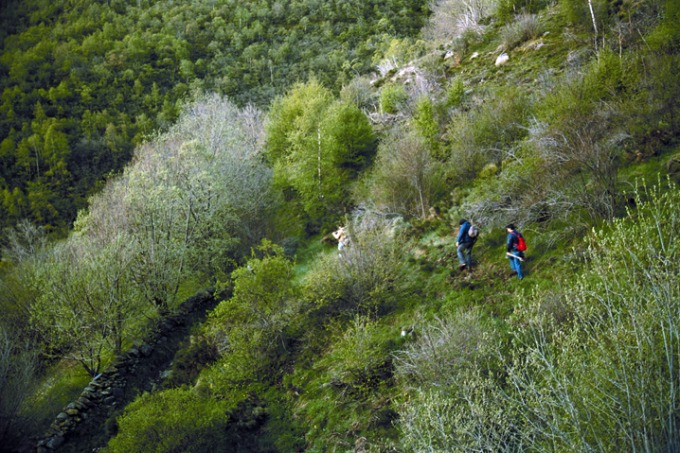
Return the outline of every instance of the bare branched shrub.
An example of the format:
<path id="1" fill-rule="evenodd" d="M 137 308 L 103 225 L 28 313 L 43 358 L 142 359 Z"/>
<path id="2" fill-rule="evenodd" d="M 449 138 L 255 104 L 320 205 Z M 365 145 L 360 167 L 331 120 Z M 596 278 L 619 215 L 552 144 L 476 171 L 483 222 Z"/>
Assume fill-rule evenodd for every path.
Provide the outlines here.
<path id="1" fill-rule="evenodd" d="M 524 14 L 517 15 L 514 20 L 503 27 L 500 32 L 501 39 L 505 50 L 510 50 L 529 40 L 537 38 L 540 34 L 542 30 L 540 22 L 538 18 L 535 14 Z"/>
<path id="2" fill-rule="evenodd" d="M 460 376 L 459 387 L 452 391 L 435 387 L 425 387 L 417 389 L 409 398 L 399 402 L 399 417 L 400 445 L 405 451 L 426 452 L 461 451 L 509 452 L 524 451 L 523 445 L 512 404 L 505 399 L 502 389 L 492 380 L 472 371 Z"/>
<path id="3" fill-rule="evenodd" d="M 484 181 L 481 185 L 474 188 L 463 204 L 461 209 L 480 224 L 501 227 L 511 219 L 521 225 L 526 225 L 554 218 L 567 207 L 562 199 L 557 197 L 551 192 L 550 183 L 549 169 L 541 159 L 529 155 L 517 159 L 503 166 L 503 170 L 498 175 Z"/>
<path id="4" fill-rule="evenodd" d="M 361 109 L 373 112 L 377 110 L 378 106 L 378 100 L 374 89 L 370 80 L 366 77 L 354 77 L 347 85 L 343 86 L 340 94 L 341 100 L 355 105 Z"/>
<path id="5" fill-rule="evenodd" d="M 475 312 L 462 312 L 448 319 L 437 318 L 433 323 L 427 326 L 416 326 L 418 339 L 406 349 L 395 354 L 396 375 L 409 387 L 429 386 L 444 387 L 454 386 L 458 384 L 465 370 L 479 368 L 487 372 L 498 365 L 494 356 L 495 340 L 490 329 L 485 326 L 479 314 Z"/>
<path id="6" fill-rule="evenodd" d="M 437 319 L 432 325 L 417 329 L 418 340 L 395 356 L 396 377 L 409 391 L 408 397 L 398 405 L 400 411 L 399 426 L 401 433 L 401 444 L 409 451 L 449 451 L 454 445 L 457 450 L 508 451 L 517 446 L 510 413 L 513 408 L 504 401 L 501 389 L 495 382 L 496 373 L 503 365 L 498 340 L 476 312 L 464 312 L 447 319 Z"/>
<path id="7" fill-rule="evenodd" d="M 434 0 L 430 7 L 432 14 L 429 23 L 424 32 L 427 37 L 438 41 L 452 41 L 457 38 L 468 32 L 480 34 L 484 31 L 483 19 L 491 15 L 496 9 L 498 4 L 498 0 Z"/>
<path id="8" fill-rule="evenodd" d="M 428 215 L 429 209 L 443 193 L 444 185 L 443 166 L 431 156 L 424 139 L 408 132 L 404 133 L 399 129 L 395 129 L 380 145 L 374 171 L 370 178 L 368 198 L 375 208 L 380 211 L 400 214 L 409 217 L 419 217 L 424 218 Z"/>
<path id="9" fill-rule="evenodd" d="M 447 127 L 446 137 L 449 142 L 451 150 L 448 170 L 450 175 L 457 183 L 464 184 L 475 177 L 487 164 L 491 163 L 500 167 L 504 160 L 509 160 L 513 157 L 511 154 L 516 146 L 527 134 L 527 128 L 530 99 L 520 90 L 509 88 L 498 92 L 491 97 L 492 101 L 472 110 L 455 114 L 451 119 Z"/>
<path id="10" fill-rule="evenodd" d="M 392 56 L 382 60 L 381 62 L 377 64 L 377 68 L 381 76 L 384 77 L 391 73 L 391 72 L 396 70 L 399 66 L 396 56 Z"/>
<path id="11" fill-rule="evenodd" d="M 441 95 L 442 88 L 434 75 L 415 67 L 414 76 L 407 85 L 407 90 L 411 100 L 410 105 L 415 105 L 420 98 L 427 97 L 433 101 L 438 99 Z"/>
<path id="12" fill-rule="evenodd" d="M 561 176 L 554 179 L 551 189 L 554 198 L 566 207 L 583 208 L 591 221 L 601 218 L 612 219 L 616 213 L 618 198 L 617 176 L 623 151 L 622 142 L 627 139 L 627 134 L 613 134 L 611 128 L 612 120 L 616 113 L 603 107 L 598 111 L 582 112 L 567 123 L 549 129 L 545 127 L 546 135 L 532 138 L 539 144 L 538 149 L 542 159 L 553 169 L 553 173 Z"/>
<path id="13" fill-rule="evenodd" d="M 44 228 L 37 226 L 26 220 L 21 220 L 16 227 L 5 230 L 5 242 L 2 248 L 2 254 L 5 259 L 9 260 L 16 265 L 32 261 L 39 261 L 45 252 L 47 245 L 47 234 Z"/>

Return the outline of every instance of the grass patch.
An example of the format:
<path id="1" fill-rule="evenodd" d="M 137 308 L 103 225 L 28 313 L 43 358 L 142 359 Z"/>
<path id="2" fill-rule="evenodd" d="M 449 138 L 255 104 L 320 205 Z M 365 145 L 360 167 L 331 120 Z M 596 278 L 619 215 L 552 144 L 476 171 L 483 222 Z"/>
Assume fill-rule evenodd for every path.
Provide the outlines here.
<path id="1" fill-rule="evenodd" d="M 43 378 L 39 380 L 32 394 L 24 404 L 21 415 L 31 421 L 30 432 L 38 434 L 46 432 L 50 425 L 63 408 L 78 397 L 92 378 L 82 369 L 81 365 L 73 361 L 64 359 L 46 371 Z"/>

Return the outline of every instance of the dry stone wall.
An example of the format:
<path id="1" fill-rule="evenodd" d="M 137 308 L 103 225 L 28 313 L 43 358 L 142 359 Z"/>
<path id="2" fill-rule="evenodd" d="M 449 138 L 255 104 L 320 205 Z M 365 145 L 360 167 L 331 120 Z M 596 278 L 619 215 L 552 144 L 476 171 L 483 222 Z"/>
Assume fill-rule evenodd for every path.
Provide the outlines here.
<path id="1" fill-rule="evenodd" d="M 39 453 L 50 453 L 56 451 L 95 451 L 104 446 L 113 433 L 109 432 L 116 416 L 120 414 L 125 405 L 132 401 L 136 395 L 146 391 L 154 391 L 163 380 L 183 339 L 188 335 L 191 325 L 203 319 L 208 309 L 214 306 L 214 299 L 211 293 L 206 291 L 198 294 L 183 303 L 178 313 L 161 321 L 152 334 L 145 342 L 135 345 L 120 356 L 110 365 L 108 369 L 93 379 L 83 390 L 79 397 L 70 403 L 58 414 L 47 432 L 37 443 L 35 451 Z"/>

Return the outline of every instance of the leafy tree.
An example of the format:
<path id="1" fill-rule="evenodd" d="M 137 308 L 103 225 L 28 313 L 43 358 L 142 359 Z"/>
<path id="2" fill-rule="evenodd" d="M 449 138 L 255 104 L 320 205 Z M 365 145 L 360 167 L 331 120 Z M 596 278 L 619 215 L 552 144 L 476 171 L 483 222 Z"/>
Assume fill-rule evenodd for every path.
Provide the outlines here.
<path id="1" fill-rule="evenodd" d="M 73 236 L 68 242 L 55 246 L 41 285 L 41 294 L 32 312 L 33 324 L 49 342 L 53 353 L 60 354 L 66 353 L 81 364 L 92 377 L 98 374 L 110 352 L 121 353 L 124 341 L 131 336 L 133 326 L 138 324 L 130 321 L 139 315 L 142 307 L 134 301 L 130 290 L 129 264 L 131 259 L 130 240 L 121 236 L 118 241 L 102 248 L 99 244 L 89 242 L 86 237 Z"/>
<path id="2" fill-rule="evenodd" d="M 440 145 L 440 136 L 439 125 L 435 117 L 434 107 L 431 100 L 427 97 L 423 97 L 418 100 L 413 118 L 413 122 L 414 130 L 423 137 L 433 157 L 443 159 L 439 151 Z"/>
<path id="3" fill-rule="evenodd" d="M 288 184 L 299 196 L 305 212 L 313 221 L 331 215 L 327 221 L 337 218 L 349 207 L 349 184 L 370 161 L 374 151 L 375 141 L 371 125 L 363 113 L 354 105 L 332 100 L 331 93 L 314 80 L 304 85 L 298 85 L 285 97 L 278 100 L 272 107 L 268 124 L 268 156 L 275 163 L 278 179 L 284 188 Z"/>

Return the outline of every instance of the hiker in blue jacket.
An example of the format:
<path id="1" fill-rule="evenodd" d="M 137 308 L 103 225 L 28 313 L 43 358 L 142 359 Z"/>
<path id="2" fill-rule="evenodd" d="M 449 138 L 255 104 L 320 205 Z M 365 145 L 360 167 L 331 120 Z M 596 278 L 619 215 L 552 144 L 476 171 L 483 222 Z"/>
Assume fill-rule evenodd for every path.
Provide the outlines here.
<path id="1" fill-rule="evenodd" d="M 462 270 L 466 268 L 469 270 L 471 269 L 471 252 L 476 239 L 469 236 L 469 234 L 471 223 L 464 219 L 461 219 L 459 223 L 460 226 L 456 240 L 457 254 L 460 263 L 458 268 Z"/>
<path id="2" fill-rule="evenodd" d="M 517 232 L 514 224 L 509 224 L 505 227 L 508 234 L 506 244 L 506 256 L 508 257 L 512 271 L 516 271 L 519 280 L 523 280 L 523 275 L 521 267 L 521 262 L 524 261 L 524 252 L 520 250 L 520 243 L 521 233 Z"/>

